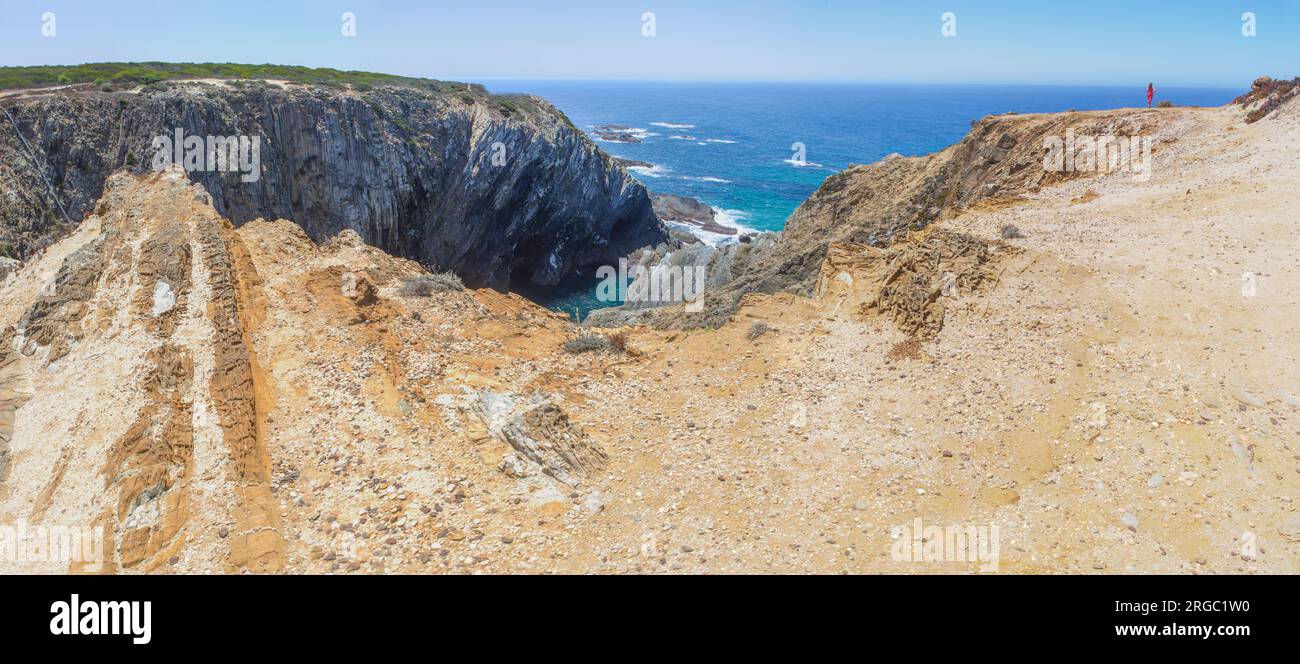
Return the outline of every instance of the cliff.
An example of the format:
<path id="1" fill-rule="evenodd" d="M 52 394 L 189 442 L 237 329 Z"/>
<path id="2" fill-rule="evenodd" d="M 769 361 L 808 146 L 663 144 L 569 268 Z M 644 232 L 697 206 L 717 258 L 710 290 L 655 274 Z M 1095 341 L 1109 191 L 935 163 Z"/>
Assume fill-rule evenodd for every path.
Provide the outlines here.
<path id="1" fill-rule="evenodd" d="M 193 170 L 190 176 L 211 194 L 216 211 L 238 225 L 259 217 L 294 219 L 313 238 L 324 239 L 349 228 L 369 243 L 434 268 L 458 272 L 468 283 L 503 288 L 518 284 L 547 287 L 584 267 L 615 262 L 619 256 L 667 238 L 644 188 L 545 101 L 534 97 L 494 97 L 477 86 L 444 84 L 436 90 L 385 84 L 377 87 L 328 87 L 273 81 L 173 81 L 108 92 L 86 86 L 6 94 L 0 102 L 10 118 L 0 117 L 0 182 L 7 196 L 0 200 L 0 247 L 22 259 L 68 231 L 60 205 L 73 225 L 90 212 L 110 173 L 122 168 L 141 173 L 156 165 L 156 137 L 243 137 L 260 143 L 258 172 Z"/>
<path id="2" fill-rule="evenodd" d="M 1059 179 L 1032 171 L 1032 127 L 1078 127 L 1122 112 L 990 119 L 991 131 L 969 143 L 968 176 L 946 179 L 958 201 L 995 183 L 1002 189 L 876 243 L 839 240 L 913 218 L 882 215 L 882 200 L 908 201 L 926 158 L 859 167 L 807 208 L 798 233 L 816 251 L 813 228 L 832 235 L 805 295 L 748 291 L 716 330 L 591 330 L 516 296 L 430 277 L 420 265 L 365 244 L 349 229 L 318 244 L 291 220 L 251 220 L 237 228 L 215 213 L 212 195 L 177 172 L 112 175 L 93 213 L 70 234 L 0 280 L 0 523 L 103 528 L 104 568 L 55 560 L 0 560 L 0 572 L 607 573 L 1295 573 L 1300 554 L 1295 435 L 1300 418 L 1300 265 L 1294 211 L 1300 202 L 1297 102 L 1287 101 L 1253 124 L 1242 107 L 1153 109 L 1151 178 L 1105 173 Z M 987 557 L 923 562 L 894 555 L 898 529 L 923 524 L 998 529 L 1001 544 Z M 765 234 L 710 253 L 702 245 L 650 251 L 662 260 L 708 259 L 710 284 L 799 253 Z"/>

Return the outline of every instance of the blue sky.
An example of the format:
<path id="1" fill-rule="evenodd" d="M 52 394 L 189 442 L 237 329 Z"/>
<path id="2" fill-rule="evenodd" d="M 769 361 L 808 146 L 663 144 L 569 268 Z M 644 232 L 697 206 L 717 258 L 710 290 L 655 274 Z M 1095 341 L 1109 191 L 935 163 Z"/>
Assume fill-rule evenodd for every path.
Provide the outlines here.
<path id="1" fill-rule="evenodd" d="M 1043 0 L 319 0 L 0 0 L 0 65 L 63 64 L 113 60 L 212 61 L 309 65 L 461 80 L 500 78 L 937 83 L 1142 84 L 1243 87 L 1257 75 L 1300 76 L 1300 0 L 1097 0 L 1062 2 Z M 956 15 L 956 36 L 943 37 L 940 18 L 946 11 Z M 1242 13 L 1256 14 L 1256 37 L 1242 37 Z M 341 35 L 343 12 L 356 15 L 356 37 Z M 42 37 L 42 13 L 54 12 L 56 36 Z M 655 36 L 643 36 L 643 13 L 655 14 Z"/>

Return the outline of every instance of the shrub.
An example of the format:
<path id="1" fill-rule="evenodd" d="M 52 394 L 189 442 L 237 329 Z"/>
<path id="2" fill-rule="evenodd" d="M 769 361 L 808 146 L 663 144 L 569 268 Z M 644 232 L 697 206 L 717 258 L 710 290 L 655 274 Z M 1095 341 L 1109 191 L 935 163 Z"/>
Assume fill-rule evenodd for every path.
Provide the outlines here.
<path id="1" fill-rule="evenodd" d="M 627 332 L 620 332 L 608 334 L 585 334 L 566 341 L 562 346 L 565 351 L 571 354 L 580 354 L 595 351 L 613 353 L 629 353 L 627 345 L 628 339 Z"/>
<path id="2" fill-rule="evenodd" d="M 563 345 L 563 349 L 570 354 L 580 354 L 595 351 L 607 352 L 611 350 L 611 346 L 610 339 L 604 335 L 596 334 L 587 334 L 566 341 Z"/>
<path id="3" fill-rule="evenodd" d="M 1173 108 L 1174 104 L 1168 100 L 1162 100 L 1156 104 L 1158 108 Z"/>
<path id="4" fill-rule="evenodd" d="M 405 280 L 400 291 L 401 295 L 416 297 L 426 297 L 438 293 L 464 290 L 464 285 L 459 276 L 451 272 L 438 273 L 413 277 Z"/>
<path id="5" fill-rule="evenodd" d="M 621 331 L 606 336 L 611 351 L 615 351 L 621 353 L 625 353 L 627 350 L 627 336 L 626 332 Z"/>
<path id="6" fill-rule="evenodd" d="M 770 331 L 771 331 L 771 327 L 763 321 L 756 321 L 751 326 L 747 334 L 747 338 L 751 341 L 753 341 Z"/>
<path id="7" fill-rule="evenodd" d="M 1002 239 L 1018 239 L 1026 237 L 1016 225 L 1007 224 L 1003 225 L 1000 232 Z"/>

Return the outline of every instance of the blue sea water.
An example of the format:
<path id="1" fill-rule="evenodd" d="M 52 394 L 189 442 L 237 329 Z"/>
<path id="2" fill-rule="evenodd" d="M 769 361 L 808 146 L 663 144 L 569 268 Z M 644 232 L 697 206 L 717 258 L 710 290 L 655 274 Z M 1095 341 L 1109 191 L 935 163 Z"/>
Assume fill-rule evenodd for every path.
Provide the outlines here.
<path id="1" fill-rule="evenodd" d="M 1146 82 L 1131 87 L 951 86 L 831 84 L 667 83 L 512 80 L 484 81 L 492 93 L 535 93 L 557 106 L 579 127 L 589 132 L 599 125 L 619 125 L 636 129 L 641 143 L 597 142 L 613 156 L 651 163 L 655 168 L 632 171 L 652 191 L 692 196 L 720 210 L 719 220 L 752 230 L 774 231 L 782 229 L 787 218 L 828 176 L 852 164 L 872 163 L 895 151 L 907 156 L 931 153 L 963 139 L 973 121 L 990 114 L 1051 112 L 1145 106 Z M 1230 102 L 1241 90 L 1195 88 L 1159 88 L 1156 100 L 1168 100 L 1178 105 L 1217 106 Z M 547 303 L 559 310 L 584 312 L 594 303 L 586 287 Z M 795 164 L 795 143 L 805 146 L 804 165 Z"/>

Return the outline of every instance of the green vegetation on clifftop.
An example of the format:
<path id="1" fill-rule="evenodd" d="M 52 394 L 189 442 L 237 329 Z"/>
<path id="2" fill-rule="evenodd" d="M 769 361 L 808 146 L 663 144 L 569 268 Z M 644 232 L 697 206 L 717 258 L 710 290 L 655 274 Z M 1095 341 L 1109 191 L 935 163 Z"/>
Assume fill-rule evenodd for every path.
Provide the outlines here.
<path id="1" fill-rule="evenodd" d="M 489 95 L 482 85 L 368 72 L 267 64 L 260 65 L 221 63 L 110 62 L 63 66 L 0 67 L 0 90 L 30 89 L 68 85 L 92 84 L 102 91 L 116 91 L 181 79 L 279 80 L 297 84 L 322 86 L 337 89 L 349 87 L 361 93 L 381 86 L 396 86 L 442 94 L 454 94 L 466 103 L 487 102 L 505 117 L 521 118 L 536 114 L 554 114 L 568 127 L 577 129 L 565 115 L 552 107 L 540 105 L 536 99 L 527 95 Z"/>
<path id="2" fill-rule="evenodd" d="M 0 90 L 33 88 L 90 83 L 115 88 L 142 85 L 175 79 L 208 78 L 285 80 L 294 83 L 338 87 L 349 85 L 362 89 L 382 85 L 392 85 L 439 92 L 458 92 L 474 95 L 485 95 L 484 86 L 366 72 L 279 65 L 252 65 L 246 64 L 141 62 L 137 63 L 97 63 L 63 66 L 0 67 Z"/>

